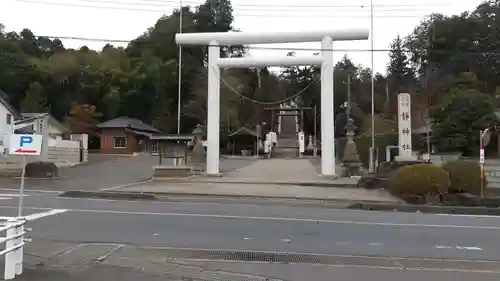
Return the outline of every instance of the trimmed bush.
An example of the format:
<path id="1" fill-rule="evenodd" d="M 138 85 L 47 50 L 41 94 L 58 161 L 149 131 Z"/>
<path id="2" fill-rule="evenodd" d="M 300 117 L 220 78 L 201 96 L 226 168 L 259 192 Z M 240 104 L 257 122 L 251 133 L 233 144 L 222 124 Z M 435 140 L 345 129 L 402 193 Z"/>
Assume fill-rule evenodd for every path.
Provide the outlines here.
<path id="1" fill-rule="evenodd" d="M 407 166 L 401 168 L 392 173 L 389 183 L 389 189 L 392 194 L 397 195 L 417 195 L 421 196 L 432 195 L 439 195 L 447 193 L 450 186 L 450 179 L 447 171 L 436 165 L 428 164 L 415 164 Z"/>
<path id="2" fill-rule="evenodd" d="M 478 195 L 480 194 L 481 182 L 480 168 L 480 164 L 474 161 L 466 160 L 458 160 L 454 161 L 445 163 L 442 167 L 448 172 L 451 182 L 451 186 L 449 190 L 450 193 L 468 193 Z M 484 186 L 486 189 L 487 183 L 486 178 L 483 170 Z"/>

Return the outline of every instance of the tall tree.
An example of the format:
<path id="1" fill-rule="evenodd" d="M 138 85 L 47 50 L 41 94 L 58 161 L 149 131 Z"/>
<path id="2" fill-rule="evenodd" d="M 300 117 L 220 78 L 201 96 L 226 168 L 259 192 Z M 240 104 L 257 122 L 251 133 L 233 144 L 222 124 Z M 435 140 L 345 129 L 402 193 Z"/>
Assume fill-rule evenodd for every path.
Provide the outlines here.
<path id="1" fill-rule="evenodd" d="M 88 134 L 93 136 L 95 133 L 95 126 L 99 123 L 98 118 L 100 117 L 101 113 L 98 112 L 95 106 L 88 104 L 81 104 L 73 103 L 70 111 L 68 116 L 66 117 L 65 122 L 73 133 L 83 133 Z"/>
<path id="2" fill-rule="evenodd" d="M 36 82 L 31 83 L 27 92 L 26 93 L 25 97 L 21 103 L 21 109 L 23 112 L 34 113 L 45 113 L 49 111 L 49 107 L 47 104 L 47 102 L 43 87 L 40 83 Z"/>
<path id="3" fill-rule="evenodd" d="M 461 152 L 468 155 L 477 153 L 478 139 L 479 131 L 499 124 L 499 120 L 494 113 L 495 105 L 493 98 L 489 95 L 474 89 L 473 84 L 476 83 L 474 77 L 466 74 L 462 76 L 461 80 L 458 87 L 450 90 L 450 94 L 446 100 L 435 106 L 431 112 L 431 117 L 434 123 L 433 134 L 434 141 L 438 144 L 439 150 L 445 152 Z"/>
<path id="4" fill-rule="evenodd" d="M 389 100 L 386 101 L 389 112 L 393 114 L 397 112 L 397 94 L 403 92 L 414 93 L 414 87 L 416 83 L 414 70 L 410 67 L 408 58 L 403 48 L 403 41 L 399 35 L 393 40 L 390 46 L 389 61 L 387 68 L 387 75 L 389 96 Z"/>

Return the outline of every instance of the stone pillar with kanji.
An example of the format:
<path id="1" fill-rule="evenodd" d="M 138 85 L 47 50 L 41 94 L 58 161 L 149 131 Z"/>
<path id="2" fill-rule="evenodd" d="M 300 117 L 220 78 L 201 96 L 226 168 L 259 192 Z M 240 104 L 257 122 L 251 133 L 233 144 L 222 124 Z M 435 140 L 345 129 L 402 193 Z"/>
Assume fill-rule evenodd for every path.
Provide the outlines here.
<path id="1" fill-rule="evenodd" d="M 417 159 L 413 154 L 412 147 L 412 141 L 411 118 L 411 99 L 409 93 L 399 93 L 398 96 L 398 139 L 399 155 L 395 158 L 400 161 L 409 161 Z"/>

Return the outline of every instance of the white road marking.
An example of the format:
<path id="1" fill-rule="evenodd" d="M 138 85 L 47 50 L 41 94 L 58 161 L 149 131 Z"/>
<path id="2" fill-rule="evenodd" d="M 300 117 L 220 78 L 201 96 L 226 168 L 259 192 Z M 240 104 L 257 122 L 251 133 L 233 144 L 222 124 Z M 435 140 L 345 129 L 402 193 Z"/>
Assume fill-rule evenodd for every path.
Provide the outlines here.
<path id="1" fill-rule="evenodd" d="M 291 241 L 291 239 L 281 239 L 281 241 L 288 243 L 292 242 Z"/>
<path id="2" fill-rule="evenodd" d="M 439 249 L 451 249 L 454 247 L 441 245 L 437 245 L 435 246 L 434 247 L 434 248 Z"/>
<path id="3" fill-rule="evenodd" d="M 434 215 L 441 216 L 445 216 L 460 217 L 464 217 L 481 218 L 500 218 L 500 216 L 494 215 L 476 215 L 458 214 L 436 214 Z"/>
<path id="4" fill-rule="evenodd" d="M 20 194 L 1 193 L 0 194 L 0 200 L 9 200 L 14 199 L 14 197 L 20 198 Z M 23 197 L 27 197 L 29 196 L 28 194 L 24 194 Z"/>
<path id="5" fill-rule="evenodd" d="M 374 246 L 379 247 L 384 245 L 381 243 L 375 242 L 371 242 L 373 243 L 367 243 L 371 246 Z"/>
<path id="6" fill-rule="evenodd" d="M 475 247 L 464 247 L 456 246 L 457 249 L 464 250 L 470 250 L 481 251 L 482 249 L 483 248 Z"/>
<path id="7" fill-rule="evenodd" d="M 160 233 L 154 233 L 153 236 L 159 236 L 163 234 Z"/>
<path id="8" fill-rule="evenodd" d="M 32 193 L 46 193 L 55 194 L 59 194 L 63 193 L 62 191 L 50 190 L 37 190 L 29 189 L 29 192 Z M 17 192 L 20 190 L 18 189 L 12 189 L 0 188 L 1 191 Z"/>
<path id="9" fill-rule="evenodd" d="M 244 237 L 244 240 L 251 240 L 253 238 Z"/>
<path id="10" fill-rule="evenodd" d="M 25 215 L 26 220 L 30 221 L 38 219 L 49 216 L 60 214 L 69 211 L 65 209 L 53 209 L 45 212 L 37 213 L 26 216 Z"/>
<path id="11" fill-rule="evenodd" d="M 500 226 L 488 226 L 466 225 L 427 224 L 409 223 L 372 222 L 364 221 L 325 220 L 325 219 L 298 218 L 284 217 L 269 217 L 247 216 L 229 215 L 207 214 L 181 213 L 173 213 L 167 212 L 163 213 L 149 212 L 119 211 L 111 210 L 79 209 L 68 209 L 64 211 L 88 213 L 105 214 L 138 215 L 142 215 L 146 216 L 149 215 L 171 217 L 185 217 L 204 218 L 227 219 L 235 219 L 239 220 L 243 219 L 250 220 L 277 221 L 304 222 L 334 224 L 361 225 L 395 227 L 413 227 L 436 228 L 467 229 L 500 230 Z M 40 210 L 53 210 L 50 208 L 34 207 L 30 207 L 25 209 Z M 11 209 L 17 209 L 17 207 L 11 206 L 0 206 L 0 208 Z"/>
<path id="12" fill-rule="evenodd" d="M 108 188 L 99 189 L 102 191 L 110 191 L 122 188 L 134 186 L 144 184 L 146 184 L 151 182 L 155 179 L 148 179 L 148 180 L 137 182 L 125 184 Z"/>
<path id="13" fill-rule="evenodd" d="M 461 250 L 478 251 L 482 251 L 482 248 L 476 247 L 457 246 L 456 246 L 438 245 L 437 245 L 432 248 L 439 249 L 456 249 Z"/>

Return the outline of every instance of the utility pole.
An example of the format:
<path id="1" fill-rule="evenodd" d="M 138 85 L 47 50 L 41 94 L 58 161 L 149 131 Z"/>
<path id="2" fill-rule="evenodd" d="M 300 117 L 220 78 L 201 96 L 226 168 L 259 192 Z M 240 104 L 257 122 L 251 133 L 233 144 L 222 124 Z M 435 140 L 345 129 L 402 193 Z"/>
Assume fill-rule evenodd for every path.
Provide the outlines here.
<path id="1" fill-rule="evenodd" d="M 349 75 L 348 78 L 348 88 L 347 105 L 347 120 L 349 120 L 351 116 L 351 75 Z"/>
<path id="2" fill-rule="evenodd" d="M 430 106 L 428 86 L 427 74 L 428 70 L 428 66 L 426 66 L 424 70 L 424 86 L 426 105 L 426 139 L 427 151 L 430 161 L 431 151 L 430 130 L 430 118 L 429 111 Z"/>
<path id="3" fill-rule="evenodd" d="M 371 145 L 370 156 L 369 171 L 374 173 L 375 169 L 375 115 L 375 105 L 374 100 L 375 96 L 374 73 L 374 28 L 373 5 L 373 0 L 370 0 L 370 38 L 371 60 L 371 103 L 372 101 L 371 108 Z"/>
<path id="4" fill-rule="evenodd" d="M 390 103 L 389 98 L 389 88 L 387 82 L 385 86 L 386 99 L 386 103 L 388 104 Z"/>
<path id="5" fill-rule="evenodd" d="M 179 45 L 179 59 L 178 64 L 179 62 L 178 69 L 178 106 L 177 111 L 178 109 L 177 116 L 177 134 L 180 134 L 181 112 L 181 89 L 182 79 L 181 75 L 182 69 L 182 45 Z M 183 13 L 183 4 L 182 0 L 180 0 L 180 7 L 179 14 L 180 12 L 179 27 L 179 33 L 182 33 Z"/>

